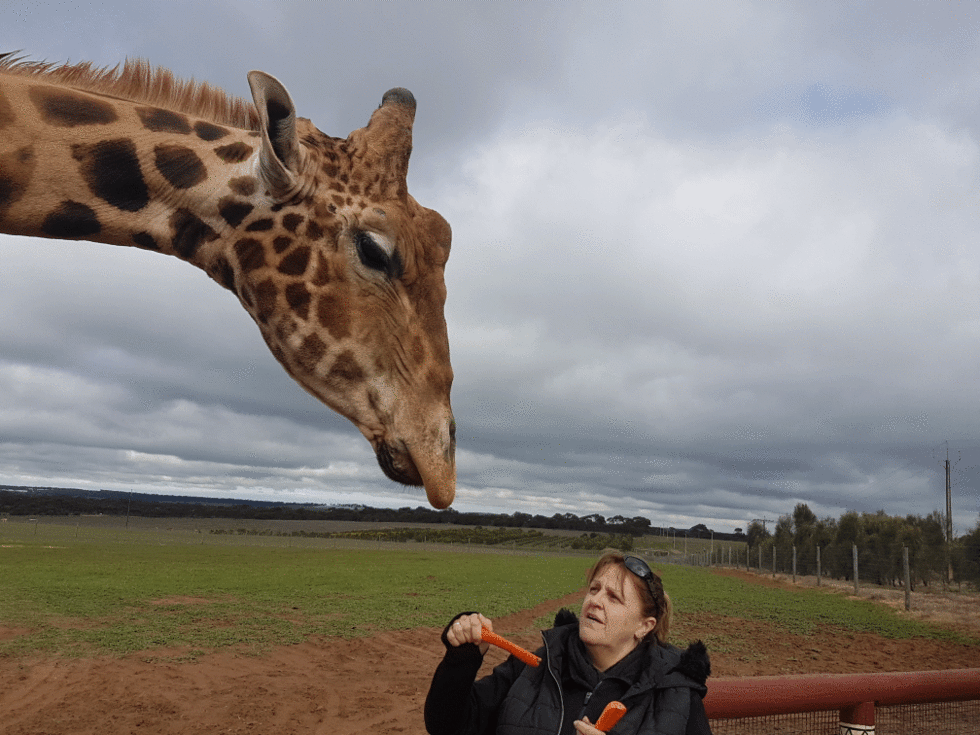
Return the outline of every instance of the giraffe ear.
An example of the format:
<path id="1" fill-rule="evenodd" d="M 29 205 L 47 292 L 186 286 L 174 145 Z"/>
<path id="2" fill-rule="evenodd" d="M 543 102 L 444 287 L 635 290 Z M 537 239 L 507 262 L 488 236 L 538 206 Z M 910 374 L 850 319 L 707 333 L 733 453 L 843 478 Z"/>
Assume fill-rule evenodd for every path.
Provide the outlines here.
<path id="1" fill-rule="evenodd" d="M 260 155 L 260 174 L 274 197 L 280 198 L 296 188 L 300 168 L 301 150 L 297 132 L 295 108 L 287 90 L 277 79 L 261 71 L 251 71 L 247 76 L 260 121 L 263 145 Z"/>

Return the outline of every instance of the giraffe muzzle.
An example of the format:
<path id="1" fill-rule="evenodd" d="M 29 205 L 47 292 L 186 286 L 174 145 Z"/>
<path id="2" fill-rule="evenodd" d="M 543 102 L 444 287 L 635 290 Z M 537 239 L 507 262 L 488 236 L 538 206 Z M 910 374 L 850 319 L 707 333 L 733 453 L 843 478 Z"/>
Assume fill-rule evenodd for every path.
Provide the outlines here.
<path id="1" fill-rule="evenodd" d="M 454 451 L 438 453 L 421 450 L 413 452 L 403 445 L 398 446 L 384 441 L 376 447 L 376 455 L 380 468 L 389 479 L 410 486 L 424 486 L 428 500 L 434 508 L 443 509 L 450 506 L 455 496 L 455 485 L 456 479 Z"/>
<path id="2" fill-rule="evenodd" d="M 388 478 L 396 482 L 411 486 L 423 486 L 423 480 L 418 470 L 406 449 L 395 449 L 387 443 L 381 443 L 376 450 L 377 460 L 381 469 Z"/>

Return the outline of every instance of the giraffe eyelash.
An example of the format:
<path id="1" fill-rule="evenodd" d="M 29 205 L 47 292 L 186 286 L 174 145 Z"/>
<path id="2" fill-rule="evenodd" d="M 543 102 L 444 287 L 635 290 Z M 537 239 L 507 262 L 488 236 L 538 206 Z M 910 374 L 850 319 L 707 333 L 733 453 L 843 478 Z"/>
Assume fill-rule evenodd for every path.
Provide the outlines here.
<path id="1" fill-rule="evenodd" d="M 389 254 L 376 240 L 369 232 L 359 231 L 354 234 L 354 240 L 359 260 L 365 267 L 384 274 L 393 279 L 401 278 L 404 271 L 403 264 L 399 252 L 395 249 Z"/>

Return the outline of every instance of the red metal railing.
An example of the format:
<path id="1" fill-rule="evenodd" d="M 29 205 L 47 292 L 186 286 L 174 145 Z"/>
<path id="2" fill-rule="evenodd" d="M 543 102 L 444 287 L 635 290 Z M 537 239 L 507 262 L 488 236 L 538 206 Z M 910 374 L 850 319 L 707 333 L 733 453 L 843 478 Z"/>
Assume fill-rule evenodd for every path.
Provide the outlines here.
<path id="1" fill-rule="evenodd" d="M 876 706 L 903 705 L 980 700 L 980 669 L 842 675 L 812 675 L 710 679 L 704 704 L 710 720 L 735 719 L 817 711 L 839 711 L 841 723 L 874 728 Z"/>

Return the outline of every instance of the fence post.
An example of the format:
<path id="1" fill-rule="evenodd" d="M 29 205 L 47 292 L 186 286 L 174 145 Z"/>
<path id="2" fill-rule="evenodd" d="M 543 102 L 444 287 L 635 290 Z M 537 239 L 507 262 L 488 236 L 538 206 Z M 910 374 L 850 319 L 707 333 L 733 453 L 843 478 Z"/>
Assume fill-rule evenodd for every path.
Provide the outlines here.
<path id="1" fill-rule="evenodd" d="M 776 576 L 776 548 L 773 544 L 772 555 L 773 559 L 772 564 L 772 568 L 773 578 L 777 577 Z"/>
<path id="2" fill-rule="evenodd" d="M 795 584 L 797 580 L 797 550 L 794 544 L 793 548 L 792 565 L 792 573 L 793 583 Z"/>
<path id="3" fill-rule="evenodd" d="M 906 611 L 910 611 L 911 603 L 911 586 L 909 562 L 909 550 L 907 546 L 903 548 L 903 566 L 905 589 L 905 607 Z"/>
<path id="4" fill-rule="evenodd" d="M 817 572 L 816 577 L 816 585 L 819 586 L 821 585 L 821 550 L 818 544 L 816 547 L 816 568 Z"/>
<path id="5" fill-rule="evenodd" d="M 839 729 L 840 735 L 875 735 L 875 705 L 873 701 L 850 706 L 839 710 Z"/>
<path id="6" fill-rule="evenodd" d="M 855 595 L 859 595 L 858 566 L 858 549 L 856 544 L 852 544 L 853 573 L 854 585 L 854 591 Z"/>

